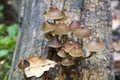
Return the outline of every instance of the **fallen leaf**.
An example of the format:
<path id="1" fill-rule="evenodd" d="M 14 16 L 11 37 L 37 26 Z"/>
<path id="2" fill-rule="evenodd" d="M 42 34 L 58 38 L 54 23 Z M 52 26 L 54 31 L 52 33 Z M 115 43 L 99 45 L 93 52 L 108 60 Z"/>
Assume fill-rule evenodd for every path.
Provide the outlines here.
<path id="1" fill-rule="evenodd" d="M 28 77 L 33 77 L 31 76 L 39 77 L 46 71 L 47 71 L 51 68 L 55 66 L 57 63 L 54 61 L 44 58 L 40 58 L 36 56 L 31 56 L 33 57 L 30 57 L 26 59 L 30 64 L 30 66 L 25 68 L 24 71 L 24 72 L 27 78 Z"/>

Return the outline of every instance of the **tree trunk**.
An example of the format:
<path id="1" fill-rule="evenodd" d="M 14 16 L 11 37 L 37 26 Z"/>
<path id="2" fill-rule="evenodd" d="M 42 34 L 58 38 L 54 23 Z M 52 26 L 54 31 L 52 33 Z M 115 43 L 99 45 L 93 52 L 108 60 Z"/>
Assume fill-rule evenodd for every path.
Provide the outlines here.
<path id="1" fill-rule="evenodd" d="M 112 41 L 111 34 L 111 23 L 110 4 L 110 0 L 25 0 L 24 3 L 24 12 L 23 16 L 22 25 L 19 35 L 18 41 L 15 52 L 13 57 L 12 66 L 12 67 L 10 71 L 9 80 L 26 80 L 24 76 L 22 71 L 18 69 L 19 58 L 23 58 L 24 59 L 29 56 L 33 55 L 37 56 L 41 56 L 41 47 L 45 47 L 46 48 L 45 50 L 46 54 L 43 54 L 45 55 L 41 57 L 49 57 L 48 54 L 49 54 L 48 50 L 49 48 L 44 46 L 47 44 L 45 40 L 43 43 L 43 33 L 41 30 L 42 25 L 45 20 L 44 16 L 43 16 L 46 11 L 48 10 L 51 5 L 55 5 L 56 6 L 61 10 L 63 10 L 66 14 L 68 18 L 69 19 L 65 22 L 68 24 L 70 24 L 71 20 L 77 19 L 81 21 L 81 24 L 83 24 L 89 27 L 92 31 L 92 36 L 88 39 L 91 39 L 95 37 L 99 37 L 104 43 L 105 45 L 105 49 L 102 53 L 93 55 L 93 56 L 88 59 L 84 61 L 79 61 L 82 63 L 78 66 L 75 66 L 78 70 L 80 74 L 80 75 L 72 79 L 69 78 L 66 73 L 62 73 L 60 68 L 58 71 L 56 68 L 54 68 L 47 73 L 50 75 L 44 75 L 41 77 L 36 79 L 32 78 L 30 80 L 114 80 L 113 63 L 113 56 L 111 52 L 112 48 L 111 47 L 111 39 Z M 84 43 L 85 43 L 89 40 L 85 38 Z M 53 70 L 56 74 L 54 75 L 52 74 Z M 97 31 L 97 35 L 96 33 Z"/>

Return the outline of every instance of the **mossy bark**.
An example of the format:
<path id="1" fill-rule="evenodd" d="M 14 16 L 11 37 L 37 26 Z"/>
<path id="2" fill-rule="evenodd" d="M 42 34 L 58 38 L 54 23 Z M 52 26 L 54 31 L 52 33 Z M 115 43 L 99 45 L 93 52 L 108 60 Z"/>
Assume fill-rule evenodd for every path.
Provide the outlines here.
<path id="1" fill-rule="evenodd" d="M 68 20 L 64 22 L 67 24 L 69 24 L 72 20 L 76 19 L 81 21 L 81 24 L 83 24 L 92 29 L 92 36 L 88 39 L 84 40 L 84 44 L 83 45 L 90 39 L 95 38 L 93 37 L 98 37 L 103 41 L 105 45 L 105 49 L 102 53 L 93 55 L 91 58 L 84 61 L 80 61 L 81 64 L 75 66 L 78 70 L 80 74 L 80 75 L 76 77 L 73 79 L 68 78 L 66 74 L 64 70 L 62 69 L 66 67 L 62 67 L 58 69 L 57 66 L 48 72 L 49 75 L 45 75 L 48 73 L 45 73 L 42 77 L 35 79 L 36 78 L 27 79 L 30 80 L 114 80 L 113 65 L 113 57 L 111 53 L 112 48 L 111 47 L 111 24 L 110 5 L 110 0 L 26 0 L 24 1 L 23 12 L 23 18 L 20 33 L 19 31 L 19 36 L 15 52 L 13 57 L 12 66 L 11 70 L 10 71 L 9 80 L 26 80 L 22 71 L 17 68 L 19 61 L 20 58 L 24 58 L 23 59 L 29 56 L 36 55 L 34 56 L 48 57 L 48 47 L 44 46 L 46 45 L 46 41 L 45 40 L 43 44 L 43 33 L 41 30 L 42 25 L 45 20 L 44 13 L 48 10 L 51 5 L 55 5 L 56 6 L 61 10 L 63 10 L 66 14 L 68 18 Z M 43 54 L 41 50 L 44 48 L 46 48 Z M 52 74 L 55 73 L 57 74 Z"/>

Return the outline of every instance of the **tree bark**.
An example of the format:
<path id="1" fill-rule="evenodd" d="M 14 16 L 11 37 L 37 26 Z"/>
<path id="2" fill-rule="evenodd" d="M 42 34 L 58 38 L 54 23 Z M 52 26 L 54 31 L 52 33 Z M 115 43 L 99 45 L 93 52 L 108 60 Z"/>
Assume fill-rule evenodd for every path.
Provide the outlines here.
<path id="1" fill-rule="evenodd" d="M 43 16 L 46 11 L 47 10 L 48 10 L 51 5 L 54 5 L 58 7 L 59 9 L 64 11 L 69 19 L 66 21 L 65 22 L 66 24 L 70 24 L 71 21 L 75 19 L 77 19 L 81 21 L 81 24 L 83 24 L 92 29 L 92 35 L 89 39 L 91 39 L 95 37 L 99 37 L 104 43 L 105 45 L 105 49 L 102 53 L 94 55 L 91 58 L 84 61 L 80 61 L 81 64 L 79 66 L 75 66 L 78 68 L 80 75 L 81 76 L 78 76 L 74 79 L 69 79 L 67 78 L 65 73 L 62 73 L 61 75 L 61 69 L 57 70 L 55 67 L 54 69 L 49 71 L 49 74 L 47 79 L 45 79 L 44 75 L 41 77 L 36 79 L 32 78 L 29 80 L 114 80 L 113 63 L 113 57 L 111 51 L 112 50 L 111 45 L 111 39 L 112 41 L 111 34 L 111 24 L 110 5 L 110 0 L 25 0 L 24 3 L 24 11 L 22 23 L 20 33 L 19 31 L 19 36 L 18 41 L 15 52 L 13 57 L 12 66 L 11 70 L 10 71 L 9 80 L 26 80 L 22 71 L 18 69 L 19 58 L 23 58 L 24 59 L 32 55 L 46 57 L 48 57 L 49 51 L 48 53 L 48 48 L 45 46 L 47 43 L 45 40 L 43 44 L 43 33 L 41 30 L 42 25 L 45 20 L 44 16 Z M 45 51 L 46 52 L 43 56 L 41 52 L 42 47 L 46 47 Z M 53 70 L 56 74 L 54 76 L 52 73 Z M 89 40 L 87 39 L 85 39 L 84 41 L 85 43 Z M 97 31 L 97 35 L 96 33 Z"/>

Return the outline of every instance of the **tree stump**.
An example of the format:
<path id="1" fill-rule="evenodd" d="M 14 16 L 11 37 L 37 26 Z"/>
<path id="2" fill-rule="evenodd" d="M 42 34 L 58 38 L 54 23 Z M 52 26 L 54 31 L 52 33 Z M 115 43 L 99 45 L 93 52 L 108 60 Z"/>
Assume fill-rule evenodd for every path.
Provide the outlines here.
<path id="1" fill-rule="evenodd" d="M 110 0 L 25 0 L 24 2 L 24 6 L 22 6 L 24 9 L 23 13 L 23 18 L 20 32 L 19 33 L 18 43 L 17 44 L 13 58 L 12 65 L 12 67 L 10 71 L 9 80 L 114 80 L 114 74 L 113 70 L 114 66 L 113 55 L 111 52 L 112 51 L 111 44 L 111 39 L 112 41 L 111 34 L 111 25 Z M 73 79 L 69 78 L 66 73 L 62 72 L 65 67 L 57 69 L 56 68 L 50 69 L 50 71 L 44 74 L 42 77 L 38 78 L 34 78 L 26 79 L 22 71 L 18 69 L 19 60 L 20 58 L 25 59 L 26 57 L 33 56 L 49 57 L 48 54 L 49 54 L 48 49 L 50 48 L 46 47 L 47 42 L 45 40 L 43 43 L 44 36 L 43 32 L 41 30 L 43 22 L 45 21 L 44 14 L 49 8 L 51 5 L 58 6 L 56 7 L 60 10 L 63 10 L 68 18 L 65 22 L 68 26 L 72 20 L 76 19 L 80 21 L 81 21 L 81 25 L 85 25 L 91 29 L 92 31 L 92 36 L 88 39 L 83 40 L 84 42 L 84 44 L 93 38 L 98 37 L 99 37 L 100 40 L 104 42 L 105 46 L 105 47 L 104 51 L 99 54 L 96 54 L 91 57 L 88 59 L 81 61 L 80 60 L 80 65 L 76 65 L 75 67 L 77 68 L 79 72 L 79 76 L 78 76 Z M 42 55 L 42 49 L 45 48 L 45 53 L 46 54 Z M 56 73 L 54 76 L 51 72 Z M 48 73 L 50 75 L 45 75 Z"/>

